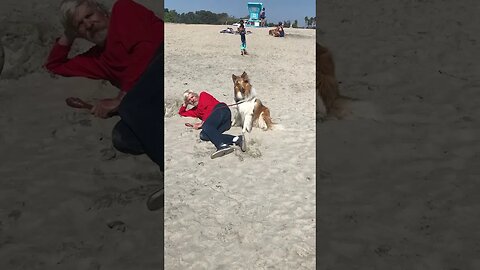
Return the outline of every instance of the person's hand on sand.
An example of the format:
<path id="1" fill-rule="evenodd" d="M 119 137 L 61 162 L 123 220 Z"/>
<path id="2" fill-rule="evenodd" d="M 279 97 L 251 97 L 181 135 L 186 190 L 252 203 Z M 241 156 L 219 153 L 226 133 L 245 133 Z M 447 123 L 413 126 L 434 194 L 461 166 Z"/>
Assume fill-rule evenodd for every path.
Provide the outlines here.
<path id="1" fill-rule="evenodd" d="M 201 122 L 199 123 L 193 123 L 195 124 L 189 123 L 185 123 L 185 126 L 190 127 L 194 129 L 199 129 L 201 128 L 203 123 Z"/>
<path id="2" fill-rule="evenodd" d="M 122 100 L 115 98 L 111 99 L 103 99 L 96 103 L 90 111 L 94 116 L 101 118 L 106 118 L 110 117 L 114 114 L 113 113 L 117 111 L 121 101 Z"/>

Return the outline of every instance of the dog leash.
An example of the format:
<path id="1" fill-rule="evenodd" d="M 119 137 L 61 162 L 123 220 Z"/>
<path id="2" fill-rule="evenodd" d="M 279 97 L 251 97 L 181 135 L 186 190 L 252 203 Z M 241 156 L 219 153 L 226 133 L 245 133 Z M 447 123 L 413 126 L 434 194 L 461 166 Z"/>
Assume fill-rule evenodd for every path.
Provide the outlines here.
<path id="1" fill-rule="evenodd" d="M 233 106 L 237 105 L 237 106 L 242 103 L 246 102 L 248 100 L 242 100 L 242 101 L 232 104 L 227 104 L 227 106 L 230 106 L 228 107 Z"/>
<path id="2" fill-rule="evenodd" d="M 256 97 L 253 97 L 247 100 L 242 100 L 239 102 L 233 104 L 229 104 L 223 103 L 227 106 L 223 106 L 215 107 L 212 111 L 212 112 L 218 109 L 222 108 L 226 108 L 237 105 L 237 106 L 242 103 L 253 100 Z M 185 123 L 186 126 L 189 127 L 193 127 L 193 125 L 189 123 Z M 242 133 L 243 135 L 243 130 Z"/>
<path id="3" fill-rule="evenodd" d="M 250 99 L 246 100 L 242 100 L 239 102 L 232 104 L 227 104 L 227 106 L 231 106 L 238 105 L 245 102 L 248 102 L 256 98 L 255 96 L 251 97 Z"/>
<path id="4" fill-rule="evenodd" d="M 218 107 L 216 105 L 215 107 L 212 111 L 212 112 L 218 109 L 223 108 L 228 108 L 228 107 L 237 105 L 237 106 L 242 103 L 252 100 L 253 99 L 248 99 L 250 100 L 243 100 L 239 102 L 233 104 L 229 104 L 223 103 L 226 104 Z M 189 127 L 193 127 L 193 125 L 189 123 L 185 123 L 186 126 Z M 243 135 L 243 132 L 242 133 Z"/>

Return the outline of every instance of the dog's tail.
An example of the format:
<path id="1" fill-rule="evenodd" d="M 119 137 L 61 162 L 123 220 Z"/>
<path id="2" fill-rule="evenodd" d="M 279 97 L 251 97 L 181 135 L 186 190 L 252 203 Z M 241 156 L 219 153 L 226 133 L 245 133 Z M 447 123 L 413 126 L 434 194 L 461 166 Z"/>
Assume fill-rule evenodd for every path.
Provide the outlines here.
<path id="1" fill-rule="evenodd" d="M 269 109 L 265 106 L 262 103 L 259 99 L 255 99 L 254 115 L 254 119 L 256 119 L 258 127 L 265 131 L 272 129 L 274 124 L 271 118 Z"/>
<path id="2" fill-rule="evenodd" d="M 259 121 L 259 127 L 264 131 L 272 129 L 274 124 L 271 118 L 269 109 L 266 107 L 265 106 L 263 110 L 260 114 Z"/>

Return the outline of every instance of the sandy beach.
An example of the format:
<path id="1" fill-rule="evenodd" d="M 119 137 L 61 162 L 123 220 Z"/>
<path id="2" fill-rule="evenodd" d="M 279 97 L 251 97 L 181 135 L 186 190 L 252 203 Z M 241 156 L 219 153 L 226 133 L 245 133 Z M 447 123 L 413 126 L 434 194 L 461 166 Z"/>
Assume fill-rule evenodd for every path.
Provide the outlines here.
<path id="1" fill-rule="evenodd" d="M 8 1 L 0 3 L 0 37 L 5 50 L 5 65 L 0 78 L 0 147 L 2 151 L 0 162 L 0 269 L 163 269 L 163 211 L 149 212 L 144 203 L 149 193 L 156 189 L 163 179 L 157 167 L 145 156 L 129 156 L 113 150 L 111 143 L 111 130 L 118 118 L 104 120 L 92 117 L 88 112 L 66 107 L 65 98 L 75 96 L 91 101 L 116 95 L 118 91 L 108 83 L 80 78 L 52 77 L 41 67 L 55 39 L 61 32 L 57 9 L 60 1 Z M 162 11 L 163 3 L 153 1 L 139 1 L 154 10 Z M 83 51 L 89 45 L 80 43 L 75 45 L 74 51 Z M 109 8 L 113 1 L 104 1 Z"/>
<path id="2" fill-rule="evenodd" d="M 315 269 L 315 263 L 315 30 L 286 29 L 286 39 L 270 37 L 267 28 L 246 28 L 253 33 L 246 35 L 248 56 L 240 55 L 240 35 L 219 33 L 226 25 L 196 25 L 166 24 L 165 75 L 166 116 L 165 157 L 166 161 L 165 186 L 165 269 Z M 270 109 L 275 126 L 273 130 L 265 131 L 255 128 L 245 135 L 248 143 L 247 153 L 236 149 L 234 153 L 217 159 L 210 159 L 210 155 L 215 149 L 212 143 L 200 141 L 197 131 L 183 126 L 187 122 L 195 122 L 193 118 L 181 118 L 177 113 L 182 101 L 182 93 L 186 90 L 207 91 L 219 100 L 228 104 L 233 103 L 233 89 L 232 74 L 239 75 L 246 71 L 261 101 Z M 241 127 L 233 127 L 225 133 L 241 135 Z"/>
<path id="3" fill-rule="evenodd" d="M 480 202 L 478 198 L 480 135 L 478 101 L 480 58 L 478 51 L 479 5 L 474 1 L 453 2 L 441 1 L 399 1 L 386 4 L 375 1 L 345 1 L 340 4 L 335 1 L 328 0 L 317 3 L 318 28 L 317 40 L 331 49 L 335 57 L 341 93 L 360 100 L 351 104 L 352 116 L 344 120 L 317 122 L 317 204 L 318 208 L 317 231 L 317 269 L 480 269 L 480 255 L 478 231 Z"/>

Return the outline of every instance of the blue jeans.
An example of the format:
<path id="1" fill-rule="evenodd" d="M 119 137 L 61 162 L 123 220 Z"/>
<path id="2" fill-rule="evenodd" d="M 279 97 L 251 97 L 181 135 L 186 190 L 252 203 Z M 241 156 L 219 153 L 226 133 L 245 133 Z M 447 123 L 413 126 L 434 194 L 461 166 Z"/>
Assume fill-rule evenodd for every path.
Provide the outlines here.
<path id="1" fill-rule="evenodd" d="M 162 44 L 157 51 L 149 65 L 135 85 L 125 96 L 120 104 L 118 112 L 121 118 L 112 131 L 112 141 L 115 148 L 120 151 L 131 154 L 147 154 L 151 160 L 159 166 L 162 172 L 164 168 L 164 69 L 163 63 L 164 59 L 164 45 Z"/>
<path id="2" fill-rule="evenodd" d="M 240 47 L 241 50 L 246 50 L 246 45 L 247 47 L 246 42 L 242 42 L 241 46 Z"/>
<path id="3" fill-rule="evenodd" d="M 215 106 L 213 111 L 202 125 L 202 130 L 200 133 L 200 139 L 207 141 L 211 141 L 218 150 L 223 143 L 229 145 L 233 144 L 233 139 L 235 136 L 227 134 L 222 133 L 230 129 L 231 125 L 231 112 L 227 105 L 223 103 L 220 103 Z"/>

